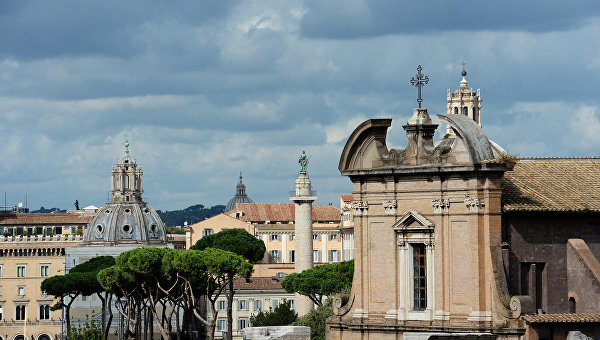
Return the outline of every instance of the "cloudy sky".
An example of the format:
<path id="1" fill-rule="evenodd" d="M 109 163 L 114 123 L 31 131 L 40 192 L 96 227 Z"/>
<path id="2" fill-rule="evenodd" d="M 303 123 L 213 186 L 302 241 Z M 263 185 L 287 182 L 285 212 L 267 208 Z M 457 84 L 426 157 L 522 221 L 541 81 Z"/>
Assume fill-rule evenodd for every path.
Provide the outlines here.
<path id="1" fill-rule="evenodd" d="M 458 88 L 462 59 L 467 62 L 469 86 L 482 89 L 484 132 L 511 153 L 523 156 L 599 156 L 600 135 L 600 3 L 596 0 L 568 2 L 540 0 L 520 1 L 440 0 L 418 1 L 317 0 L 297 1 L 179 1 L 175 3 L 158 1 L 39 1 L 0 1 L 0 139 L 2 143 L 0 183 L 10 205 L 28 198 L 29 208 L 56 207 L 71 209 L 76 198 L 84 206 L 105 204 L 110 186 L 110 168 L 123 153 L 124 135 L 128 133 L 132 155 L 144 166 L 144 198 L 157 209 L 172 210 L 199 203 L 209 206 L 226 203 L 235 192 L 239 170 L 243 171 L 249 196 L 257 202 L 286 202 L 298 170 L 297 158 L 303 149 L 312 156 L 308 171 L 319 194 L 318 204 L 339 203 L 339 195 L 352 191 L 349 179 L 340 176 L 337 166 L 346 138 L 360 122 L 373 117 L 391 117 L 395 122 L 388 135 L 389 147 L 403 147 L 406 142 L 402 128 L 416 104 L 416 90 L 408 83 L 420 63 L 431 82 L 423 89 L 424 105 L 430 114 L 445 113 L 446 90 Z"/>

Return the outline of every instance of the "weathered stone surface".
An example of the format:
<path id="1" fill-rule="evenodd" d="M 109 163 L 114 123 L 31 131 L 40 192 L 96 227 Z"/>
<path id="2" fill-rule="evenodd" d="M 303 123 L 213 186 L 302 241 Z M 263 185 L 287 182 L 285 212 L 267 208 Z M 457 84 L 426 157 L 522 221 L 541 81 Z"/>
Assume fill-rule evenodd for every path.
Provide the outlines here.
<path id="1" fill-rule="evenodd" d="M 242 330 L 244 340 L 301 340 L 310 339 L 310 328 L 305 326 L 271 326 L 267 327 L 249 327 Z"/>

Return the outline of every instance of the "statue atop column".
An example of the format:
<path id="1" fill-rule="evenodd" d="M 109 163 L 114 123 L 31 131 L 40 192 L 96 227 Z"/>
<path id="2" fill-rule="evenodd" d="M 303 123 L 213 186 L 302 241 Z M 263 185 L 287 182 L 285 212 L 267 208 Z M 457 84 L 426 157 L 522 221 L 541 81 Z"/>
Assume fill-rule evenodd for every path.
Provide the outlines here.
<path id="1" fill-rule="evenodd" d="M 298 162 L 300 165 L 300 172 L 302 172 L 306 173 L 310 157 L 306 155 L 304 150 L 303 149 L 302 153 L 299 158 Z"/>

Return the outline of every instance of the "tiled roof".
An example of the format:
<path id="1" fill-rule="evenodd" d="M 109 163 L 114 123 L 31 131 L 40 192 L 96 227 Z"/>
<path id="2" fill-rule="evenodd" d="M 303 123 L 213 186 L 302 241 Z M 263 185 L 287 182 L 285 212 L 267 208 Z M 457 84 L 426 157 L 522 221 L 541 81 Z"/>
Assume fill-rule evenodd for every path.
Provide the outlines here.
<path id="1" fill-rule="evenodd" d="M 504 211 L 600 211 L 600 158 L 593 158 L 520 158 L 512 170 L 505 173 L 503 181 L 502 203 Z"/>
<path id="2" fill-rule="evenodd" d="M 287 222 L 295 220 L 295 204 L 289 203 L 238 203 L 237 210 L 244 212 L 241 220 L 253 222 L 271 221 L 272 222 Z M 340 209 L 330 205 L 312 205 L 312 215 L 314 223 L 333 221 L 338 222 L 340 219 Z"/>
<path id="3" fill-rule="evenodd" d="M 353 201 L 353 195 L 349 194 L 347 195 L 342 195 L 340 196 L 341 198 L 344 202 L 348 202 Z"/>
<path id="4" fill-rule="evenodd" d="M 25 214 L 17 213 L 18 214 L 3 215 L 5 216 L 0 215 L 0 225 L 57 225 L 80 224 L 90 223 L 94 216 L 90 215 L 83 215 L 67 213 Z"/>
<path id="5" fill-rule="evenodd" d="M 281 278 L 273 277 L 252 277 L 248 280 L 237 278 L 234 281 L 234 289 L 257 290 L 278 289 L 282 290 L 281 283 Z"/>
<path id="6" fill-rule="evenodd" d="M 531 323 L 600 323 L 600 313 L 567 313 L 563 314 L 544 314 L 524 315 L 523 318 L 526 322 Z"/>

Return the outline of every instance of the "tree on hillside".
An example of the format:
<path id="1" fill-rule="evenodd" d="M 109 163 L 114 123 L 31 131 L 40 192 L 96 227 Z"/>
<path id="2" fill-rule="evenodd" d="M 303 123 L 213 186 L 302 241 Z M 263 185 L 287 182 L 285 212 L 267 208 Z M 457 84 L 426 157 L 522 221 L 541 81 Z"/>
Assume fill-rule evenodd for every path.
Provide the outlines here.
<path id="1" fill-rule="evenodd" d="M 262 259 L 266 250 L 266 246 L 262 240 L 258 239 L 243 229 L 227 229 L 214 234 L 205 236 L 198 240 L 190 249 L 203 250 L 209 248 L 215 248 L 230 251 L 243 257 L 252 263 L 256 263 Z M 232 315 L 234 291 L 234 273 L 230 273 L 228 278 L 227 301 L 227 316 L 228 338 L 231 339 L 232 335 L 232 326 L 233 320 Z"/>
<path id="2" fill-rule="evenodd" d="M 336 264 L 326 264 L 302 271 L 301 273 L 293 273 L 285 277 L 281 282 L 282 288 L 289 292 L 294 292 L 309 297 L 317 306 L 323 306 L 323 296 L 330 296 L 341 292 L 351 287 L 354 270 L 354 260 L 341 262 Z"/>

